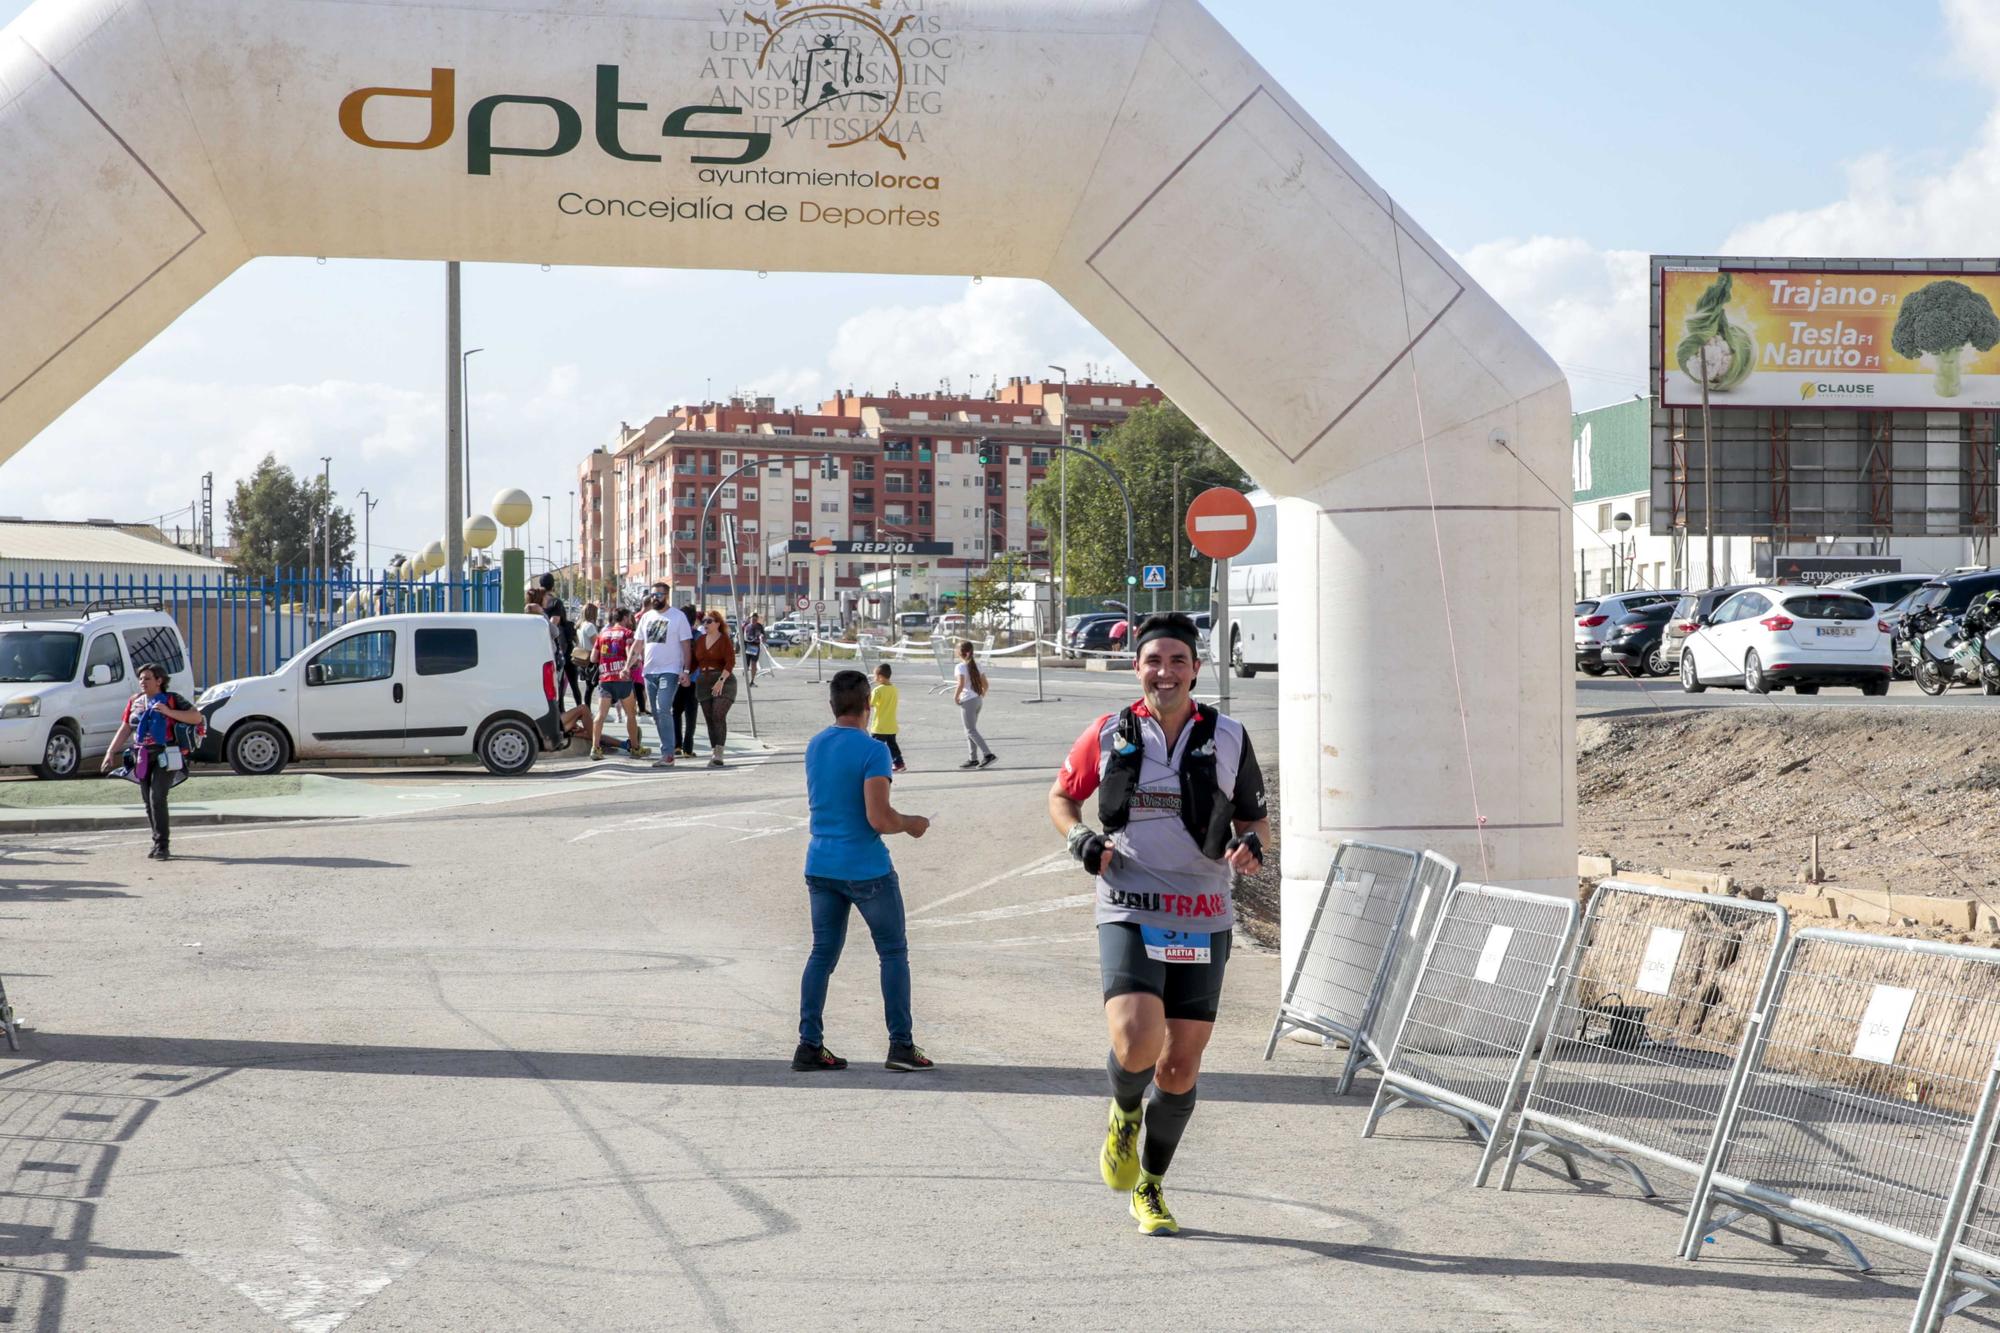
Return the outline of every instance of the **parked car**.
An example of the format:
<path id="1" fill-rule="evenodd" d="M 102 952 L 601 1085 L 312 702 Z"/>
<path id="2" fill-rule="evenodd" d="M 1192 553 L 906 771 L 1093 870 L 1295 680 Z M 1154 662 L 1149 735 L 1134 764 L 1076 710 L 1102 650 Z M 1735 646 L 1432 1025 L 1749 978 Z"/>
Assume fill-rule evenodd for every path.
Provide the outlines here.
<path id="1" fill-rule="evenodd" d="M 545 625 L 528 616 L 472 613 L 427 613 L 361 619 L 321 637 L 273 673 L 212 686 L 195 702 L 209 721 L 208 745 L 199 757 L 224 758 L 241 775 L 273 775 L 297 758 L 477 755 L 491 773 L 509 775 L 528 772 L 543 749 L 561 749 L 567 742 L 561 730 L 553 655 Z"/>
<path id="2" fill-rule="evenodd" d="M 1086 630 L 1092 623 L 1102 623 L 1105 627 L 1103 635 L 1108 636 L 1108 626 L 1123 618 L 1122 613 L 1105 611 L 1081 613 L 1067 617 L 1064 622 L 1061 642 L 1066 651 L 1080 651 L 1085 645 Z M 1108 647 L 1108 637 L 1105 638 L 1100 647 Z"/>
<path id="3" fill-rule="evenodd" d="M 1591 675 L 1601 675 L 1605 669 L 1601 657 L 1601 650 L 1608 636 L 1608 626 L 1623 611 L 1664 602 L 1670 603 L 1681 595 L 1680 590 L 1643 590 L 1607 595 L 1600 598 L 1580 600 L 1575 604 L 1575 661 L 1578 668 Z"/>
<path id="4" fill-rule="evenodd" d="M 1825 587 L 1860 593 L 1868 597 L 1879 610 L 1888 608 L 1937 576 L 1923 573 L 1893 573 L 1857 576 L 1828 583 Z"/>
<path id="5" fill-rule="evenodd" d="M 1700 618 L 1711 614 L 1724 601 L 1747 585 L 1728 584 L 1696 592 L 1683 593 L 1676 602 L 1672 613 L 1665 626 L 1662 641 L 1662 656 L 1670 669 L 1678 669 L 1685 639 L 1697 629 Z"/>
<path id="6" fill-rule="evenodd" d="M 196 692 L 181 631 L 163 611 L 130 609 L 85 614 L 77 617 L 0 624 L 0 766 L 32 766 L 41 778 L 62 779 L 93 771 L 121 723 L 126 702 L 138 691 L 137 670 L 152 662 L 167 669 L 170 689 L 192 700 Z"/>
<path id="7" fill-rule="evenodd" d="M 931 628 L 933 637 L 961 638 L 965 636 L 967 631 L 966 617 L 961 613 L 943 613 L 934 618 Z"/>
<path id="8" fill-rule="evenodd" d="M 926 631 L 929 627 L 932 616 L 927 612 L 901 612 L 896 619 L 897 630 L 904 636 Z"/>
<path id="9" fill-rule="evenodd" d="M 1621 612 L 1610 625 L 1607 640 L 1600 654 L 1604 668 L 1629 676 L 1668 676 L 1674 669 L 1666 663 L 1662 651 L 1663 632 L 1677 604 L 1673 602 L 1659 602 Z"/>
<path id="10" fill-rule="evenodd" d="M 1685 691 L 1696 694 L 1715 684 L 1763 694 L 1790 684 L 1799 695 L 1816 694 L 1822 685 L 1855 686 L 1868 695 L 1887 694 L 1891 678 L 1890 641 L 1872 602 L 1858 593 L 1793 586 L 1756 585 L 1738 592 L 1721 604 L 1686 641 L 1680 664 L 1681 683 Z"/>
<path id="11" fill-rule="evenodd" d="M 1097 613 L 1085 617 L 1071 636 L 1069 646 L 1073 652 L 1109 652 L 1113 647 L 1112 633 L 1113 627 L 1124 622 L 1125 616 L 1120 613 Z"/>

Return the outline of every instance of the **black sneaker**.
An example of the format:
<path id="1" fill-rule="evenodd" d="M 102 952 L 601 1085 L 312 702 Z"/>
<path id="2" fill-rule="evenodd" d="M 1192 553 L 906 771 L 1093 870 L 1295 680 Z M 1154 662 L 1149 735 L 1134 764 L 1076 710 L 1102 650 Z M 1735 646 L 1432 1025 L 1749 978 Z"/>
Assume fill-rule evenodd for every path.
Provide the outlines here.
<path id="1" fill-rule="evenodd" d="M 800 1072 L 834 1071 L 846 1069 L 849 1062 L 827 1050 L 823 1045 L 816 1046 L 801 1042 L 796 1048 L 791 1063 L 792 1070 Z"/>
<path id="2" fill-rule="evenodd" d="M 990 766 L 997 761 L 997 756 L 989 752 L 979 766 L 982 767 Z"/>
<path id="3" fill-rule="evenodd" d="M 891 1044 L 885 1064 L 885 1069 L 901 1072 L 910 1072 L 934 1069 L 934 1063 L 921 1048 L 913 1044 Z"/>
<path id="4" fill-rule="evenodd" d="M 957 766 L 962 770 L 979 768 L 981 765 L 978 760 L 969 760 Z"/>

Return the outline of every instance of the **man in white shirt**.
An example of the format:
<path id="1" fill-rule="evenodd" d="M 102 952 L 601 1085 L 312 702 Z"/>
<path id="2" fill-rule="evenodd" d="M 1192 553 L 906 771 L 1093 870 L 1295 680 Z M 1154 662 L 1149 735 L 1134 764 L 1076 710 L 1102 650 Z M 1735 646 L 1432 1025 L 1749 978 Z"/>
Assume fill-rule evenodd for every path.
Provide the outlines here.
<path id="1" fill-rule="evenodd" d="M 656 594 L 648 599 L 647 609 L 638 622 L 638 636 L 644 647 L 644 675 L 660 745 L 660 752 L 654 767 L 671 767 L 674 762 L 674 747 L 672 706 L 677 689 L 689 685 L 688 644 L 693 631 L 684 613 L 668 604 L 664 596 Z"/>

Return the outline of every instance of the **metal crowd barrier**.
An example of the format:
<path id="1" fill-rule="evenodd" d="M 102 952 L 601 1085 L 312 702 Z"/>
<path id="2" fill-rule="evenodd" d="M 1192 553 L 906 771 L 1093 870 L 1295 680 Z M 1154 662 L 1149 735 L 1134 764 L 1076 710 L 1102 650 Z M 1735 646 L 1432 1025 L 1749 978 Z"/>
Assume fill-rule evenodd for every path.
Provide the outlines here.
<path id="1" fill-rule="evenodd" d="M 1578 923 L 1576 901 L 1496 886 L 1461 883 L 1451 891 L 1423 958 L 1406 1015 L 1399 1027 L 1362 1136 L 1371 1138 L 1381 1118 L 1401 1106 L 1418 1105 L 1454 1116 L 1486 1142 L 1473 1184 L 1484 1185 L 1500 1143 L 1502 1124 L 1520 1087 L 1526 1064 L 1554 1004 L 1557 979 Z"/>
<path id="2" fill-rule="evenodd" d="M 1572 1180 L 1579 1178 L 1573 1158 L 1583 1155 L 1627 1173 L 1645 1198 L 1657 1193 L 1634 1157 L 1699 1179 L 1711 1166 L 1719 1117 L 1745 1063 L 1740 1059 L 1774 978 L 1788 929 L 1786 911 L 1772 904 L 1612 881 L 1602 881 L 1591 898 L 1561 979 L 1555 1013 L 1516 1122 L 1500 1187 L 1510 1189 L 1519 1164 L 1546 1150 L 1561 1158 Z"/>
<path id="3" fill-rule="evenodd" d="M 1775 1244 L 1787 1225 L 1840 1246 L 1862 1271 L 1870 1267 L 1849 1232 L 1931 1254 L 1940 1239 L 2000 1037 L 2000 951 L 1810 928 L 1794 935 L 1744 1057 L 1745 1068 L 1720 1117 L 1713 1167 L 1699 1181 L 1690 1209 L 1684 1254 L 1697 1260 L 1705 1241 L 1747 1216 L 1763 1219 Z M 1734 1210 L 1711 1220 L 1718 1201 Z"/>
<path id="4" fill-rule="evenodd" d="M 1921 1289 L 1910 1333 L 1932 1333 L 1945 1319 L 2000 1294 L 2000 1198 L 2000 1183 L 1993 1180 L 1996 1123 L 2000 1123 L 2000 1048 L 1996 1048 L 1961 1161 L 1960 1171 Z"/>
<path id="5" fill-rule="evenodd" d="M 8 1000 L 4 983 L 4 978 L 0 978 L 0 1034 L 4 1034 L 9 1051 L 18 1051 L 17 1028 L 14 1012 Z"/>
<path id="6" fill-rule="evenodd" d="M 1394 945 L 1415 884 L 1418 859 L 1416 851 L 1345 839 L 1338 846 L 1275 1019 L 1263 1058 L 1270 1060 L 1280 1037 L 1290 1030 L 1308 1030 L 1348 1042 L 1350 1069 L 1377 992 L 1382 966 Z"/>
<path id="7" fill-rule="evenodd" d="M 1424 852 L 1418 864 L 1415 898 L 1398 930 L 1395 946 L 1388 956 L 1377 982 L 1380 989 L 1374 1010 L 1362 1033 L 1363 1050 L 1358 1059 L 1353 1054 L 1337 1090 L 1345 1094 L 1354 1072 L 1365 1065 L 1379 1071 L 1386 1068 L 1393 1042 L 1409 1007 L 1428 943 L 1461 871 L 1456 863 L 1432 851 Z"/>

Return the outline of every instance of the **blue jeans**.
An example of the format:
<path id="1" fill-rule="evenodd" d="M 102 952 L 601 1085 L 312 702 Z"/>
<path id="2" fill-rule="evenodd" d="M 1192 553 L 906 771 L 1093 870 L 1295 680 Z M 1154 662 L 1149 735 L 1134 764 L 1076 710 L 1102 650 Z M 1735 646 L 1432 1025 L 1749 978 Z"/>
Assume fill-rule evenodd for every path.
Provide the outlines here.
<path id="1" fill-rule="evenodd" d="M 865 880 L 847 880 L 808 875 L 813 942 L 801 982 L 800 1041 L 814 1047 L 824 1044 L 823 1011 L 829 983 L 844 946 L 850 905 L 857 908 L 870 930 L 879 960 L 885 1019 L 891 1044 L 912 1044 L 911 984 L 904 908 L 898 877 L 894 871 L 884 877 Z"/>
<path id="2" fill-rule="evenodd" d="M 660 755 L 664 758 L 672 757 L 676 747 L 673 732 L 672 706 L 679 683 L 678 673 L 648 674 L 643 677 L 651 700 L 651 710 L 659 739 Z"/>

